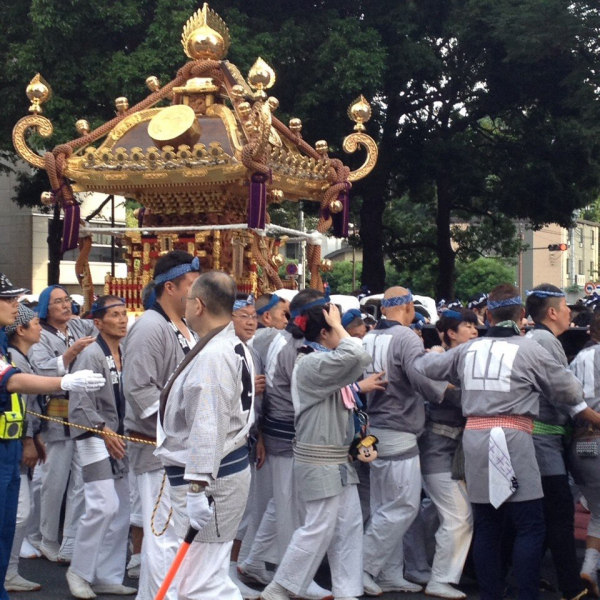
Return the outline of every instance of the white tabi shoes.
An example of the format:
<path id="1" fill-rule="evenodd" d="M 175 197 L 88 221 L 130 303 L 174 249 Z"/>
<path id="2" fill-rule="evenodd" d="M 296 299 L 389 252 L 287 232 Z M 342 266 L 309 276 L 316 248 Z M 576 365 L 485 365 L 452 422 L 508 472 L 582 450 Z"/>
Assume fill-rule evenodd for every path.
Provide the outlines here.
<path id="1" fill-rule="evenodd" d="M 58 563 L 70 564 L 72 557 L 74 549 L 75 538 L 71 537 L 65 537 L 62 542 L 57 558 Z"/>
<path id="2" fill-rule="evenodd" d="M 425 594 L 429 596 L 451 600 L 462 600 L 468 596 L 448 583 L 436 582 L 429 581 L 425 589 Z"/>
<path id="3" fill-rule="evenodd" d="M 243 562 L 237 565 L 237 573 L 241 576 L 241 580 L 247 580 L 265 586 L 269 585 L 273 579 L 274 574 L 266 569 L 264 565 L 260 566 Z"/>
<path id="4" fill-rule="evenodd" d="M 260 596 L 260 600 L 290 600 L 290 596 L 288 591 L 282 586 L 274 581 L 273 581 L 264 589 Z"/>
<path id="5" fill-rule="evenodd" d="M 20 551 L 20 558 L 27 559 L 32 559 L 41 558 L 42 554 L 39 549 L 32 545 L 27 536 L 23 541 Z"/>
<path id="6" fill-rule="evenodd" d="M 298 595 L 291 593 L 289 593 L 290 598 L 304 600 L 335 600 L 332 592 L 320 586 L 313 580 L 308 586 L 306 590 L 302 595 Z"/>
<path id="7" fill-rule="evenodd" d="M 16 574 L 10 577 L 8 575 L 5 580 L 4 586 L 6 591 L 11 592 L 30 592 L 37 591 L 41 589 L 41 584 L 37 583 L 27 580 L 18 574 Z"/>
<path id="8" fill-rule="evenodd" d="M 136 594 L 138 590 L 135 588 L 127 586 L 120 584 L 100 584 L 91 586 L 93 591 L 97 594 L 104 595 L 132 595 Z"/>
<path id="9" fill-rule="evenodd" d="M 42 539 L 40 546 L 40 551 L 45 558 L 51 562 L 58 562 L 58 555 L 60 551 L 60 545 L 56 542 L 52 542 L 45 539 Z"/>
<path id="10" fill-rule="evenodd" d="M 398 575 L 392 579 L 377 578 L 376 583 L 383 592 L 401 592 L 418 593 L 423 590 L 422 586 L 413 583 L 405 579 L 402 576 Z"/>
<path id="11" fill-rule="evenodd" d="M 234 584 L 237 586 L 244 600 L 260 600 L 260 592 L 251 588 L 241 581 L 238 575 L 238 570 L 236 562 L 230 561 L 229 575 Z"/>
<path id="12" fill-rule="evenodd" d="M 141 565 L 141 554 L 139 553 L 137 554 L 132 554 L 128 564 L 126 568 L 127 570 L 128 577 L 132 579 L 139 579 L 140 575 Z"/>
<path id="13" fill-rule="evenodd" d="M 90 600 L 96 598 L 96 595 L 88 582 L 73 572 L 68 568 L 66 575 L 67 583 L 72 596 L 82 600 Z"/>
<path id="14" fill-rule="evenodd" d="M 364 595 L 371 596 L 379 596 L 383 594 L 383 590 L 377 584 L 369 573 L 363 570 L 363 581 Z"/>

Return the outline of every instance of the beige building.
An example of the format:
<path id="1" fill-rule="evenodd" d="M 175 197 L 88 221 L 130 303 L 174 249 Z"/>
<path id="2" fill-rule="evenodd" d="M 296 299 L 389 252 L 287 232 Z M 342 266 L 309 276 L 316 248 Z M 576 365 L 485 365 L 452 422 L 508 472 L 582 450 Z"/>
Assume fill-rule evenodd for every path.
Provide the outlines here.
<path id="1" fill-rule="evenodd" d="M 577 219 L 575 228 L 568 230 L 554 224 L 547 225 L 538 231 L 524 231 L 524 241 L 529 247 L 520 257 L 519 282 L 521 290 L 526 290 L 542 283 L 551 283 L 565 290 L 572 288 L 574 297 L 582 296 L 585 283 L 598 281 L 600 223 Z M 565 244 L 569 247 L 564 251 L 550 251 L 548 246 Z M 581 290 L 578 294 L 573 286 L 578 286 Z"/>
<path id="2" fill-rule="evenodd" d="M 17 183 L 16 174 L 0 175 L 0 272 L 5 273 L 14 284 L 29 288 L 33 294 L 39 294 L 48 284 L 48 248 L 47 243 L 50 214 L 43 213 L 37 208 L 21 208 L 11 200 Z M 111 268 L 111 236 L 94 234 L 94 245 L 90 257 L 90 266 L 95 287 L 97 293 L 102 293 L 104 278 Z M 80 289 L 75 273 L 75 263 L 79 250 L 74 250 L 65 254 L 60 266 L 60 283 L 66 287 L 73 293 L 78 293 Z M 91 213 L 107 196 L 100 194 L 79 195 L 82 218 Z M 95 227 L 109 226 L 111 221 L 111 206 L 110 202 L 92 222 Z M 124 225 L 126 212 L 123 198 L 115 197 L 115 225 Z M 126 266 L 121 256 L 120 248 L 116 248 L 115 275 L 119 277 L 126 277 Z"/>

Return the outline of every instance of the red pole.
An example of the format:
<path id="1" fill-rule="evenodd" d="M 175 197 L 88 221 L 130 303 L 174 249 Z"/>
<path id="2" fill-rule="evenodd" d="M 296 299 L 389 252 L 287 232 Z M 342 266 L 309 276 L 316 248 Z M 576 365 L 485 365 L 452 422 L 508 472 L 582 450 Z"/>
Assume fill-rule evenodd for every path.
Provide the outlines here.
<path id="1" fill-rule="evenodd" d="M 161 586 L 156 595 L 155 600 L 164 600 L 169 589 L 186 555 L 189 549 L 191 544 L 198 532 L 198 531 L 190 527 L 181 546 L 178 551 L 174 560 Z"/>

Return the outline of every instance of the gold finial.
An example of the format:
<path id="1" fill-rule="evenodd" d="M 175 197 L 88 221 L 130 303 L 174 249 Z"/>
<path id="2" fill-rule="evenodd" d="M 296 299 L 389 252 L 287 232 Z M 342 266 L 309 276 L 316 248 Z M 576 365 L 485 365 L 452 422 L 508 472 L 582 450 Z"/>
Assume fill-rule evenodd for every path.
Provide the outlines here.
<path id="1" fill-rule="evenodd" d="M 239 84 L 235 84 L 231 89 L 231 93 L 232 97 L 239 99 L 243 98 L 245 91 L 243 86 Z"/>
<path id="2" fill-rule="evenodd" d="M 272 87 L 276 80 L 276 76 L 273 70 L 263 59 L 259 57 L 251 68 L 248 75 L 248 83 L 254 90 L 263 91 Z"/>
<path id="3" fill-rule="evenodd" d="M 301 119 L 297 118 L 292 118 L 289 122 L 289 129 L 294 133 L 298 135 L 299 135 L 302 129 L 302 123 Z"/>
<path id="4" fill-rule="evenodd" d="M 90 125 L 88 121 L 84 119 L 76 120 L 75 127 L 77 131 L 80 136 L 84 136 L 88 134 L 90 131 Z"/>
<path id="5" fill-rule="evenodd" d="M 246 119 L 249 115 L 251 111 L 251 107 L 250 103 L 246 102 L 243 102 L 238 105 L 238 112 L 240 116 L 242 119 Z"/>
<path id="6" fill-rule="evenodd" d="M 279 103 L 280 104 L 278 99 L 272 96 L 268 98 L 268 103 L 269 107 L 272 112 L 276 111 L 279 107 Z"/>
<path id="7" fill-rule="evenodd" d="M 52 92 L 50 86 L 42 76 L 38 73 L 37 73 L 26 88 L 26 92 L 27 96 L 32 103 L 28 111 L 35 114 L 42 114 L 42 104 L 46 102 L 51 98 Z"/>
<path id="8" fill-rule="evenodd" d="M 118 112 L 118 113 L 122 113 L 128 110 L 129 108 L 129 102 L 127 98 L 125 97 L 118 97 L 115 101 L 115 106 Z"/>
<path id="9" fill-rule="evenodd" d="M 224 21 L 204 2 L 203 8 L 198 10 L 187 22 L 184 28 L 182 36 L 182 44 L 186 55 L 193 60 L 206 59 L 221 60 L 226 56 L 230 43 L 229 31 Z"/>
<path id="10" fill-rule="evenodd" d="M 342 202 L 341 201 L 336 199 L 336 200 L 332 201 L 329 206 L 329 209 L 331 213 L 336 214 L 340 213 L 344 210 L 344 206 Z"/>
<path id="11" fill-rule="evenodd" d="M 148 88 L 151 92 L 155 92 L 159 90 L 160 88 L 160 84 L 159 79 L 155 76 L 149 76 L 146 80 L 146 84 Z"/>
<path id="12" fill-rule="evenodd" d="M 333 262 L 329 259 L 323 259 L 320 264 L 320 270 L 325 273 L 333 271 Z"/>
<path id="13" fill-rule="evenodd" d="M 328 153 L 329 149 L 327 141 L 324 140 L 320 140 L 316 142 L 315 147 L 316 150 L 319 154 L 324 155 Z"/>
<path id="14" fill-rule="evenodd" d="M 54 194 L 51 192 L 45 191 L 47 192 L 42 192 L 40 198 L 41 203 L 46 206 L 50 206 L 54 201 Z"/>
<path id="15" fill-rule="evenodd" d="M 366 130 L 364 123 L 368 122 L 373 114 L 369 102 L 365 99 L 363 95 L 361 95 L 352 102 L 348 110 L 348 115 L 350 119 L 356 123 L 354 130 L 357 131 L 362 132 Z"/>

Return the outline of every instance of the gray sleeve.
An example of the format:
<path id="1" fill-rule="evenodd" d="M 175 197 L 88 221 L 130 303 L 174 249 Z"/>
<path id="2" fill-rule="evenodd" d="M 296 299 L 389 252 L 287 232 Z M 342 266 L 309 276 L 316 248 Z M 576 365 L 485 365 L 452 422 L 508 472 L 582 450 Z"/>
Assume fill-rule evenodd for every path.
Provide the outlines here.
<path id="1" fill-rule="evenodd" d="M 460 387 L 459 366 L 460 352 L 461 346 L 442 353 L 433 352 L 425 353 L 418 357 L 414 364 L 414 368 L 418 373 L 427 378 L 440 382 L 448 382 Z"/>
<path id="2" fill-rule="evenodd" d="M 106 422 L 97 411 L 97 395 L 102 394 L 105 390 L 104 388 L 96 392 L 70 392 L 69 397 L 69 420 L 74 423 L 95 429 Z M 96 352 L 86 350 L 79 355 L 74 372 L 89 369 L 95 372 L 104 374 L 104 361 L 102 361 Z M 82 434 L 83 430 L 77 430 L 75 437 Z M 110 384 L 110 376 L 105 383 L 105 388 Z"/>
<path id="3" fill-rule="evenodd" d="M 561 343 L 555 336 L 550 334 L 546 335 L 537 335 L 533 334 L 532 339 L 544 348 L 557 362 L 566 367 L 568 363 L 564 350 Z"/>
<path id="4" fill-rule="evenodd" d="M 48 334 L 42 333 L 40 341 L 31 348 L 29 352 L 29 359 L 36 374 L 51 377 L 61 376 L 58 366 L 58 359 L 63 354 L 51 345 L 51 339 Z"/>
<path id="5" fill-rule="evenodd" d="M 371 357 L 364 349 L 360 340 L 348 337 L 343 339 L 335 350 L 331 352 L 315 352 L 306 356 L 298 363 L 297 367 L 296 381 L 303 381 L 302 386 L 307 386 L 307 381 L 310 388 L 319 390 L 319 394 L 311 394 L 310 399 L 314 398 L 321 402 L 342 388 L 356 381 L 362 374 L 371 362 Z M 310 398 L 301 397 L 302 401 Z"/>
<path id="6" fill-rule="evenodd" d="M 412 336 L 407 336 L 401 339 L 401 347 L 397 347 L 398 351 L 394 358 L 394 362 L 400 362 L 401 367 L 406 374 L 412 386 L 424 397 L 431 401 L 439 403 L 443 400 L 445 391 L 447 387 L 446 382 L 424 376 L 415 366 L 418 359 L 426 354 L 421 341 L 416 334 Z"/>

